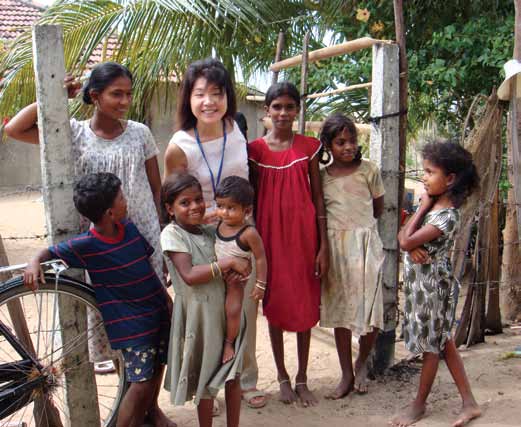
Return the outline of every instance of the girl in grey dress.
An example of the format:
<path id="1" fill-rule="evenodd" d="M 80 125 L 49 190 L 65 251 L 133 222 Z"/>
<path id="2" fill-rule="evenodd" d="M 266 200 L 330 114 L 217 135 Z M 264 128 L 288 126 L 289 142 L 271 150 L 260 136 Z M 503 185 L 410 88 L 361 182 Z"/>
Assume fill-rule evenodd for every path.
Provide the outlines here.
<path id="1" fill-rule="evenodd" d="M 403 427 L 412 424 L 424 416 L 428 396 L 435 378 L 440 358 L 444 359 L 460 393 L 463 404 L 461 413 L 453 426 L 460 426 L 479 416 L 481 412 L 473 396 L 462 361 L 451 335 L 459 288 L 459 283 L 452 273 L 449 255 L 458 225 L 460 216 L 458 208 L 478 185 L 479 178 L 470 153 L 458 144 L 449 142 L 433 142 L 426 145 L 423 150 L 423 160 L 425 193 L 421 196 L 421 204 L 416 213 L 400 232 L 398 238 L 401 249 L 408 252 L 405 258 L 404 287 L 405 298 L 404 319 L 404 338 L 407 349 L 414 353 L 423 353 L 423 364 L 418 393 L 411 405 L 391 419 L 392 426 Z"/>
<path id="2" fill-rule="evenodd" d="M 162 201 L 170 222 L 161 233 L 161 245 L 174 288 L 175 294 L 165 388 L 170 391 L 171 402 L 179 406 L 192 399 L 197 406 L 200 425 L 209 426 L 212 422 L 213 399 L 220 388 L 225 388 L 225 392 L 228 427 L 235 427 L 239 425 L 241 394 L 239 376 L 242 369 L 245 341 L 245 318 L 244 314 L 234 346 L 235 356 L 228 362 L 222 363 L 223 344 L 225 340 L 226 322 L 224 307 L 225 289 L 223 275 L 236 286 L 251 273 L 250 262 L 243 258 L 230 256 L 217 260 L 215 254 L 215 226 L 203 224 L 205 205 L 201 185 L 192 175 L 170 175 L 163 184 Z"/>

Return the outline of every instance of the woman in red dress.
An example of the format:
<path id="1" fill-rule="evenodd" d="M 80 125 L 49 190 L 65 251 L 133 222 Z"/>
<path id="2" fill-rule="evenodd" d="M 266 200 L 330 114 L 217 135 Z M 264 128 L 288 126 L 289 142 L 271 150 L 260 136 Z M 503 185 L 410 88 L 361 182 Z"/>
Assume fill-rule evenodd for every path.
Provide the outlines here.
<path id="1" fill-rule="evenodd" d="M 328 247 L 326 231 L 326 218 L 318 162 L 320 143 L 317 139 L 293 133 L 292 126 L 300 106 L 300 96 L 295 86 L 287 82 L 271 85 L 266 95 L 265 109 L 273 124 L 272 130 L 264 137 L 251 142 L 248 147 L 252 180 L 257 192 L 256 215 L 256 225 L 265 245 L 268 264 L 267 288 L 264 299 L 264 313 L 268 320 L 272 348 L 277 369 L 282 402 L 290 403 L 300 400 L 303 406 L 313 405 L 318 402 L 307 386 L 307 368 L 309 353 L 311 329 L 319 319 L 320 289 L 320 277 L 328 271 Z M 293 390 L 284 361 L 283 330 L 297 332 L 298 359 L 299 365 Z"/>

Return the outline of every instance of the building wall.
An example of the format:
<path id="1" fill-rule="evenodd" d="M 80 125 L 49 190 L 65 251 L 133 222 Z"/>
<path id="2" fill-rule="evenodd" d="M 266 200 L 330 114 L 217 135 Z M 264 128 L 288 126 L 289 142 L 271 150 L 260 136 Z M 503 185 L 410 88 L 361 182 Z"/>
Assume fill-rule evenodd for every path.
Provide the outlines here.
<path id="1" fill-rule="evenodd" d="M 38 145 L 27 144 L 8 139 L 0 145 L 0 191 L 8 191 L 12 188 L 17 188 L 29 186 L 36 187 L 41 186 L 40 154 Z M 151 129 L 160 150 L 159 161 L 160 170 L 163 171 L 163 165 L 164 153 L 175 128 L 175 109 L 177 88 L 171 84 L 168 89 L 165 84 L 164 90 L 157 91 L 166 95 L 159 98 L 155 97 L 151 103 L 147 123 Z M 244 101 L 239 101 L 238 108 L 246 117 L 248 122 L 248 139 L 252 140 L 263 134 L 263 127 L 260 120 L 264 115 L 263 103 Z"/>

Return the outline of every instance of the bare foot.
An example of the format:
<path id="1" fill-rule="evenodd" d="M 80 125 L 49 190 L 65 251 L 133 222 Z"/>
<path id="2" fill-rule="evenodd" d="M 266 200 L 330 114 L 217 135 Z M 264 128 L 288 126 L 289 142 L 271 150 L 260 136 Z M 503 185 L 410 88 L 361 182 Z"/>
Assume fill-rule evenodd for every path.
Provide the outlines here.
<path id="1" fill-rule="evenodd" d="M 335 400 L 343 398 L 349 394 L 354 388 L 354 379 L 351 375 L 350 377 L 343 377 L 338 385 L 335 390 L 325 396 L 326 399 Z"/>
<path id="2" fill-rule="evenodd" d="M 294 392 L 291 386 L 289 379 L 285 379 L 283 380 L 279 380 L 280 393 L 280 397 L 279 400 L 286 404 L 289 404 L 297 402 L 298 398 L 297 394 Z"/>
<path id="3" fill-rule="evenodd" d="M 319 403 L 318 401 L 312 392 L 308 388 L 306 383 L 296 382 L 295 387 L 295 391 L 298 396 L 301 403 L 303 407 L 313 406 Z"/>
<path id="4" fill-rule="evenodd" d="M 225 339 L 223 351 L 222 362 L 224 364 L 228 362 L 234 358 L 235 354 L 235 352 L 233 342 L 226 340 Z"/>
<path id="5" fill-rule="evenodd" d="M 177 424 L 168 418 L 160 408 L 157 406 L 147 414 L 147 417 L 152 423 L 155 427 L 177 427 Z"/>
<path id="6" fill-rule="evenodd" d="M 424 404 L 420 405 L 414 402 L 406 408 L 400 413 L 393 416 L 389 423 L 391 425 L 394 427 L 405 427 L 409 426 L 413 424 L 422 418 L 425 413 L 426 408 Z"/>
<path id="7" fill-rule="evenodd" d="M 481 410 L 477 404 L 467 406 L 463 406 L 462 410 L 458 418 L 452 425 L 454 427 L 460 427 L 465 425 L 473 419 L 478 418 L 481 414 Z"/>
<path id="8" fill-rule="evenodd" d="M 368 391 L 367 367 L 367 363 L 361 363 L 357 360 L 355 363 L 355 371 L 354 390 L 359 394 L 366 394 Z"/>

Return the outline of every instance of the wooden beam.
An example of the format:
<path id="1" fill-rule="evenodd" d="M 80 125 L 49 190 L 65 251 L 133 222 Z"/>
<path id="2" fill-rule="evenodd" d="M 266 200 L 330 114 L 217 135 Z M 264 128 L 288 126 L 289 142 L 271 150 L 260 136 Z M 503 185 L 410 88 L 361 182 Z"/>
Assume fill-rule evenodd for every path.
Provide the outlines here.
<path id="1" fill-rule="evenodd" d="M 280 62 L 283 49 L 284 48 L 285 36 L 283 31 L 280 31 L 278 35 L 277 46 L 276 44 L 275 63 Z M 279 72 L 277 71 L 273 71 L 272 76 L 272 80 L 271 84 L 275 84 L 278 80 L 278 76 Z"/>
<path id="2" fill-rule="evenodd" d="M 520 127 L 521 121 L 521 99 L 518 94 L 518 88 L 521 84 L 521 76 L 518 74 L 511 79 L 510 104 L 510 110 L 511 118 L 510 123 L 512 128 L 511 133 L 513 180 L 513 189 L 517 222 L 518 236 L 521 236 L 521 147 L 519 131 L 521 131 Z M 514 49 L 514 59 L 521 61 L 521 0 L 514 0 L 515 10 L 515 26 Z"/>
<path id="3" fill-rule="evenodd" d="M 305 132 L 309 131 L 317 133 L 321 131 L 324 121 L 305 121 Z M 371 133 L 371 124 L 364 124 L 356 123 L 355 125 L 359 134 L 368 135 Z M 263 122 L 263 126 L 270 131 L 272 128 L 272 123 L 270 117 L 265 117 L 260 120 Z M 293 131 L 298 131 L 299 125 L 297 121 L 295 121 L 292 126 Z"/>
<path id="4" fill-rule="evenodd" d="M 307 95 L 306 99 L 313 99 L 317 98 L 330 96 L 350 91 L 364 88 L 368 88 L 371 87 L 372 83 L 370 82 L 368 83 L 364 83 L 352 85 L 337 89 L 326 92 L 315 93 L 313 94 Z"/>
<path id="5" fill-rule="evenodd" d="M 308 63 L 308 49 L 310 34 L 308 30 L 304 36 L 303 43 L 303 52 L 302 56 L 303 58 L 301 66 L 301 80 L 300 91 L 301 95 L 305 95 L 307 92 Z M 305 133 L 305 124 L 306 104 L 306 100 L 305 96 L 301 96 L 300 102 L 299 119 L 299 127 L 298 131 L 301 135 Z"/>
<path id="6" fill-rule="evenodd" d="M 332 57 L 354 52 L 360 50 L 371 47 L 378 43 L 392 43 L 391 41 L 374 39 L 369 37 L 365 37 L 324 48 L 309 52 L 308 61 L 313 62 Z M 281 61 L 276 62 L 270 66 L 270 71 L 278 71 L 298 65 L 302 63 L 302 55 L 298 55 Z"/>
<path id="7" fill-rule="evenodd" d="M 384 210 L 378 222 L 379 233 L 384 247 L 385 259 L 382 270 L 383 283 L 382 285 L 384 309 L 384 330 L 377 340 L 376 348 L 375 371 L 381 372 L 393 363 L 395 330 L 397 323 L 397 293 L 399 252 L 396 238 L 399 226 L 399 157 L 399 116 L 392 116 L 378 120 L 371 128 L 370 149 L 370 157 L 380 168 L 385 189 Z M 371 117 L 378 117 L 399 112 L 399 49 L 397 44 L 376 44 L 373 48 L 372 70 Z"/>
<path id="8" fill-rule="evenodd" d="M 79 230 L 79 216 L 73 204 L 72 191 L 74 175 L 74 159 L 71 142 L 71 133 L 68 114 L 67 94 L 64 85 L 65 70 L 62 29 L 55 25 L 33 26 L 33 50 L 38 110 L 38 123 L 41 158 L 43 196 L 45 207 L 46 224 L 50 245 L 74 236 Z M 66 370 L 65 381 L 66 401 L 70 426 L 100 426 L 100 419 L 95 379 L 92 367 L 83 365 L 82 369 L 74 369 Z M 88 327 L 85 306 L 78 306 L 60 298 L 58 304 L 61 329 L 61 338 L 64 344 L 76 339 L 79 334 Z M 86 341 L 63 358 L 65 366 L 73 366 L 89 352 Z"/>

